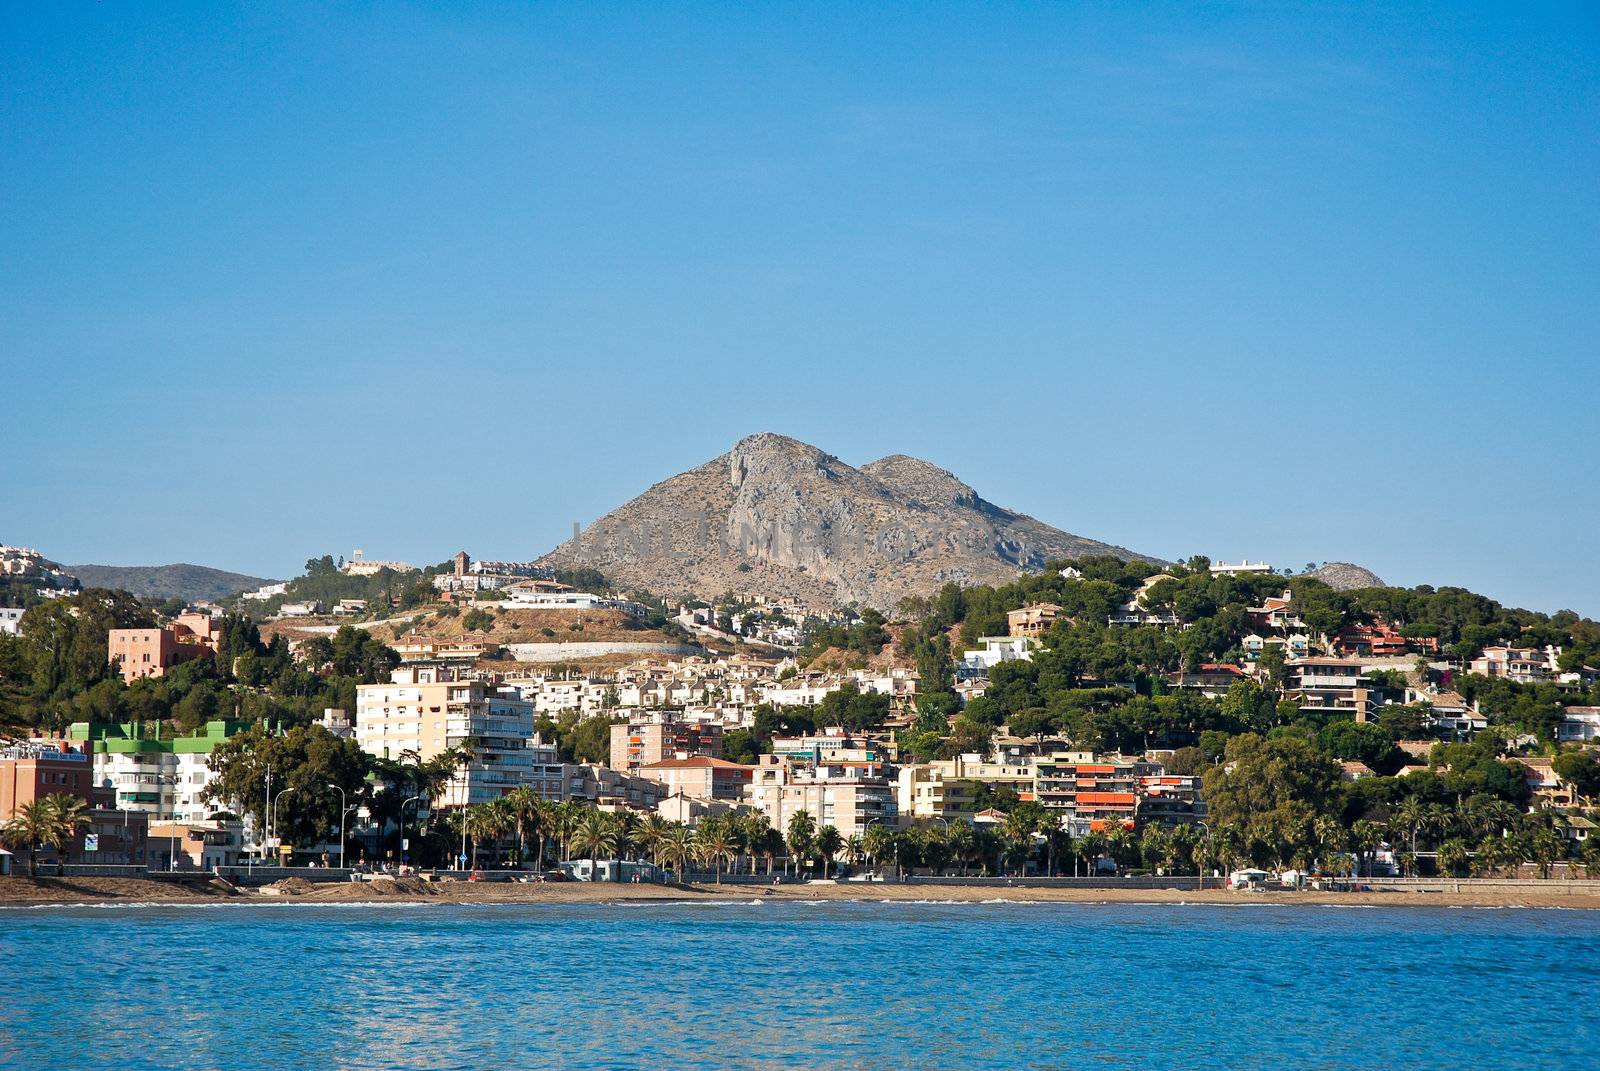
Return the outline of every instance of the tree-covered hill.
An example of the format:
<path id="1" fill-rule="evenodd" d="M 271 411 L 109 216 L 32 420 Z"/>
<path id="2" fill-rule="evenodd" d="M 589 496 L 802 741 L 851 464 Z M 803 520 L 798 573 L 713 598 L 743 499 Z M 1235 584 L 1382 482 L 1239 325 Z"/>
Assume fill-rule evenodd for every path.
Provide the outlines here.
<path id="1" fill-rule="evenodd" d="M 78 577 L 84 587 L 122 590 L 139 597 L 157 602 L 178 597 L 186 602 L 217 601 L 270 582 L 263 578 L 186 563 L 158 566 L 113 566 L 88 564 L 67 566 L 67 571 Z"/>

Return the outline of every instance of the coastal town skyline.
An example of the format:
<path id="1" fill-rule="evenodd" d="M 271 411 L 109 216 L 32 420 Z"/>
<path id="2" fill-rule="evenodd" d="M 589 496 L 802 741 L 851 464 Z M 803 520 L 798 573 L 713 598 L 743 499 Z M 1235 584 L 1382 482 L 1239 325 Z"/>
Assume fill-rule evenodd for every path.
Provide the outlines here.
<path id="1" fill-rule="evenodd" d="M 1194 1067 L 1589 1068 L 1600 1044 L 1600 761 L 1600 404 L 1600 7 L 1557 4 L 846 4 L 118 3 L 0 11 L 0 351 L 6 402 L 0 489 L 0 1058 L 3 1071 L 268 1071 L 313 1067 L 726 1071 Z"/>

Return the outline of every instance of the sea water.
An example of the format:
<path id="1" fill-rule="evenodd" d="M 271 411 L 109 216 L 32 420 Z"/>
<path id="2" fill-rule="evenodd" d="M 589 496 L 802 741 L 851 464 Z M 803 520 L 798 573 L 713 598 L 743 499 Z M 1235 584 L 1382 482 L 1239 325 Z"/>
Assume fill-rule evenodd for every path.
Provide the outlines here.
<path id="1" fill-rule="evenodd" d="M 1592 1069 L 1600 1067 L 1600 912 L 1357 907 L 736 901 L 679 903 L 315 906 L 301 904 L 44 908 L 0 910 L 0 1069 L 22 1069 L 731 1068 L 1263 1068 Z"/>

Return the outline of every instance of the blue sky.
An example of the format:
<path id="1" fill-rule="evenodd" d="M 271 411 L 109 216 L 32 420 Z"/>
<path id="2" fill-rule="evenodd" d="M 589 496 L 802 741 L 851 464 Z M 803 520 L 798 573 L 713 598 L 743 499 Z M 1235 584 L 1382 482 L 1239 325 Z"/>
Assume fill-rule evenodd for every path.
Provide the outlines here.
<path id="1" fill-rule="evenodd" d="M 142 564 L 188 561 L 278 577 L 324 551 L 436 562 L 462 546 L 483 557 L 530 557 L 649 485 L 767 429 L 808 440 L 853 463 L 906 452 L 950 468 L 990 499 L 1071 530 L 1159 555 L 1359 561 L 1395 583 L 1461 583 L 1521 606 L 1600 613 L 1600 265 L 1600 15 L 1594 5 L 1417 6 L 1119 5 L 644 6 L 538 5 L 162 6 L 8 4 L 0 16 L 0 359 L 7 388 L 0 541 L 34 544 L 60 560 Z"/>

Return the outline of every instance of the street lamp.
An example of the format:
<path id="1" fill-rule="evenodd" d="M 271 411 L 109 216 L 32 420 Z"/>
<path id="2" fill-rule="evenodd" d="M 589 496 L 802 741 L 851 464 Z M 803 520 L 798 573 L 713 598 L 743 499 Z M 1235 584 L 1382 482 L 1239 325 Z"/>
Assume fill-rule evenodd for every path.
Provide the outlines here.
<path id="1" fill-rule="evenodd" d="M 344 788 L 329 781 L 328 786 L 334 788 L 339 792 L 341 799 L 340 830 L 340 868 L 345 870 L 346 862 L 345 820 L 349 809 L 346 805 L 346 794 Z"/>
<path id="2" fill-rule="evenodd" d="M 406 850 L 406 830 L 404 814 L 406 807 L 414 803 L 418 803 L 427 797 L 420 794 L 408 798 L 403 801 L 399 813 L 399 821 L 402 840 L 402 861 L 405 861 Z M 418 809 L 420 815 L 420 805 Z"/>
<path id="3" fill-rule="evenodd" d="M 272 801 L 271 810 L 272 821 L 271 828 L 275 830 L 278 828 L 277 817 L 277 807 L 281 800 L 283 795 L 291 792 L 292 788 L 286 788 L 280 791 Z M 282 856 L 281 851 L 278 854 L 278 862 L 281 862 Z"/>

